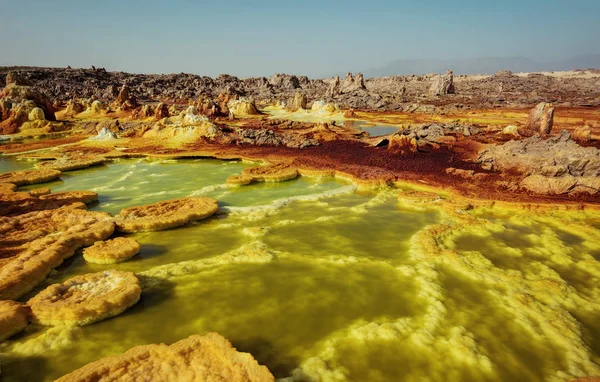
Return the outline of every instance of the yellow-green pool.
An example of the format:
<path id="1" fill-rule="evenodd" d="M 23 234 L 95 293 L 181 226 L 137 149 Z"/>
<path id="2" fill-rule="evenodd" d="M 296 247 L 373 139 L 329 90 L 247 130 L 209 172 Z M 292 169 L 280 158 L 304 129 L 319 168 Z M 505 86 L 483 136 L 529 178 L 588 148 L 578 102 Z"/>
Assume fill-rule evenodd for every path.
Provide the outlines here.
<path id="1" fill-rule="evenodd" d="M 440 202 L 422 203 L 398 200 L 396 190 L 358 191 L 352 184 L 334 179 L 306 178 L 280 183 L 230 187 L 224 180 L 251 165 L 239 161 L 130 159 L 65 174 L 59 181 L 38 185 L 56 191 L 81 189 L 98 191 L 101 200 L 91 208 L 116 213 L 122 208 L 190 195 L 212 196 L 220 201 L 220 213 L 212 218 L 172 230 L 131 235 L 142 244 L 141 253 L 128 262 L 115 265 L 87 265 L 80 254 L 66 261 L 41 288 L 76 275 L 108 269 L 136 271 L 143 284 L 141 302 L 121 315 L 95 324 L 73 328 L 30 327 L 26 332 L 0 344 L 2 381 L 50 381 L 103 356 L 119 354 L 134 346 L 158 342 L 171 343 L 193 334 L 215 331 L 229 339 L 238 350 L 249 352 L 279 379 L 290 381 L 556 381 L 600 374 L 600 213 L 578 211 L 532 212 L 491 209 L 449 212 Z M 15 163 L 2 161 L 0 168 L 18 167 Z"/>

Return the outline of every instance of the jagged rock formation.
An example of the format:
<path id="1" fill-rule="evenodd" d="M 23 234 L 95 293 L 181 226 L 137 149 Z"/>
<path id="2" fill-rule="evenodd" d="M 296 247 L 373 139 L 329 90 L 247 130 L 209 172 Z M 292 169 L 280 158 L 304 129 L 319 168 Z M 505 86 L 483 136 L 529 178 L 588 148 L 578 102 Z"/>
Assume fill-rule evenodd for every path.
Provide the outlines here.
<path id="1" fill-rule="evenodd" d="M 120 84 L 127 84 L 129 93 L 141 104 L 164 102 L 193 102 L 203 96 L 212 100 L 222 93 L 253 98 L 256 102 L 291 99 L 298 90 L 311 99 L 335 100 L 342 108 L 417 111 L 439 107 L 440 103 L 452 102 L 464 109 L 471 106 L 484 107 L 499 105 L 517 107 L 531 107 L 543 101 L 556 103 L 560 99 L 560 105 L 600 105 L 597 83 L 600 79 L 600 71 L 571 72 L 567 75 L 555 74 L 512 74 L 504 72 L 491 76 L 479 76 L 459 75 L 453 76 L 453 86 L 460 86 L 460 94 L 447 99 L 444 94 L 428 100 L 421 97 L 429 92 L 434 82 L 439 81 L 438 89 L 449 91 L 448 81 L 435 75 L 415 75 L 365 79 L 359 74 L 338 83 L 335 78 L 327 80 L 311 79 L 301 76 L 279 74 L 267 79 L 263 77 L 241 79 L 228 75 L 222 75 L 216 78 L 187 74 L 156 75 L 134 74 L 83 69 L 63 69 L 12 67 L 0 67 L 0 85 L 10 71 L 19 71 L 20 81 L 32 83 L 54 100 L 64 104 L 74 98 L 85 99 L 95 98 L 109 105 L 118 97 Z M 227 116 L 228 110 L 223 108 L 218 112 Z M 342 93 L 342 89 L 350 90 Z"/>
<path id="2" fill-rule="evenodd" d="M 455 94 L 453 71 L 449 70 L 444 74 L 437 77 L 434 82 L 431 86 L 429 91 L 429 95 L 436 96 L 448 94 Z"/>
<path id="3" fill-rule="evenodd" d="M 364 83 L 364 79 L 362 73 L 357 73 L 355 77 L 352 76 L 352 73 L 347 73 L 345 78 L 343 82 L 340 86 L 339 93 L 348 93 L 359 90 L 366 90 L 366 87 Z M 339 76 L 338 81 L 339 83 Z M 335 84 L 335 79 L 334 82 Z"/>
<path id="4" fill-rule="evenodd" d="M 307 108 L 307 100 L 306 95 L 300 92 L 296 92 L 294 96 L 294 98 L 289 100 L 286 105 L 286 109 L 290 111 L 294 111 L 303 110 Z"/>
<path id="5" fill-rule="evenodd" d="M 164 103 L 160 102 L 157 106 L 154 112 L 154 118 L 157 120 L 161 120 L 161 119 L 169 117 L 170 115 L 168 106 Z"/>
<path id="6" fill-rule="evenodd" d="M 529 136 L 536 134 L 540 134 L 542 136 L 546 136 L 550 134 L 553 126 L 554 107 L 551 103 L 542 102 L 530 111 L 527 123 L 518 130 L 520 135 Z"/>
<path id="7" fill-rule="evenodd" d="M 494 147 L 481 152 L 477 160 L 486 169 L 504 172 L 521 174 L 525 176 L 519 186 L 536 194 L 561 194 L 572 193 L 597 194 L 600 190 L 600 150 L 592 147 L 582 147 L 573 140 L 567 131 L 563 131 L 560 136 L 544 139 L 536 136 L 518 141 L 512 141 Z"/>
<path id="8" fill-rule="evenodd" d="M 30 85 L 30 81 L 21 78 L 20 74 L 13 72 L 9 72 L 6 77 L 6 85 L 0 93 L 0 134 L 9 134 L 18 132 L 20 127 L 27 123 L 29 128 L 41 128 L 46 126 L 48 121 L 56 121 L 53 104 L 42 92 Z"/>

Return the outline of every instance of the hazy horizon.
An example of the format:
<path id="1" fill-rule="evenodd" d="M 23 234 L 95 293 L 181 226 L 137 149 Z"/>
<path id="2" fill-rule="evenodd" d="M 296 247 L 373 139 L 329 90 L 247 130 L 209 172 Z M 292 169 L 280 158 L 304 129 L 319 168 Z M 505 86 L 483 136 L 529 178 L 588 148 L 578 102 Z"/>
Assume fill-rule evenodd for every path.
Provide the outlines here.
<path id="1" fill-rule="evenodd" d="M 243 77 L 270 76 L 276 73 L 300 74 L 315 78 L 341 73 L 363 71 L 385 67 L 402 60 L 451 61 L 485 58 L 524 58 L 543 63 L 569 59 L 573 57 L 600 53 L 600 25 L 596 21 L 600 8 L 600 1 L 574 0 L 567 6 L 558 0 L 521 2 L 513 0 L 498 2 L 468 0 L 453 4 L 436 0 L 424 1 L 417 4 L 406 1 L 347 2 L 343 3 L 308 1 L 290 4 L 272 1 L 252 3 L 233 0 L 227 3 L 210 3 L 181 0 L 169 2 L 149 1 L 125 1 L 85 2 L 68 0 L 46 1 L 24 0 L 17 2 L 1 0 L 0 29 L 0 66 L 104 67 L 108 70 L 141 73 L 191 73 L 214 77 L 222 73 Z"/>

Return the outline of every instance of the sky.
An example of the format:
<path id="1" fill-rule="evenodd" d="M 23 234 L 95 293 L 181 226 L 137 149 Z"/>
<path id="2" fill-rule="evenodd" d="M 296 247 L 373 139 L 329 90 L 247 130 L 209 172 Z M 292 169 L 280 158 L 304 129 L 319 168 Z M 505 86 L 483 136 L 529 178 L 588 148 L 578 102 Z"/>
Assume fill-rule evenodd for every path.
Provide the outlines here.
<path id="1" fill-rule="evenodd" d="M 325 77 L 342 72 L 364 70 L 383 66 L 396 59 L 443 59 L 523 56 L 542 61 L 560 59 L 578 55 L 600 53 L 600 0 L 446 0 L 344 1 L 286 0 L 273 1 L 109 0 L 0 0 L 0 66 L 11 65 L 70 67 L 104 67 L 108 70 L 142 73 L 190 73 L 213 76 L 225 73 L 241 77 L 264 76 L 280 73 Z"/>

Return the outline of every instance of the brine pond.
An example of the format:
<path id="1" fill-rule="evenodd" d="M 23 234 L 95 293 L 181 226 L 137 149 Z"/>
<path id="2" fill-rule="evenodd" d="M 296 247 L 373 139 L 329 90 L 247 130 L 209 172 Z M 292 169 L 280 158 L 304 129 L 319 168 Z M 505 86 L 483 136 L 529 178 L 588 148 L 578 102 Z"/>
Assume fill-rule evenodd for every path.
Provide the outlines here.
<path id="1" fill-rule="evenodd" d="M 281 381 L 565 381 L 577 377 L 600 375 L 600 214 L 592 211 L 557 211 L 537 212 L 482 207 L 466 211 L 443 200 L 430 201 L 399 198 L 397 189 L 364 191 L 341 179 L 301 177 L 288 182 L 230 186 L 224 181 L 256 163 L 202 159 L 171 160 L 121 159 L 104 165 L 64 173 L 59 180 L 19 189 L 51 188 L 53 192 L 72 190 L 93 190 L 99 194 L 99 202 L 89 208 L 116 214 L 123 208 L 187 196 L 208 196 L 219 200 L 220 212 L 208 219 L 165 231 L 129 234 L 143 246 L 139 255 L 124 263 L 112 265 L 87 264 L 79 252 L 50 274 L 50 278 L 22 301 L 49 285 L 80 274 L 112 269 L 132 271 L 142 280 L 142 300 L 121 315 L 83 327 L 29 327 L 27 331 L 0 344 L 1 381 L 50 381 L 102 357 L 120 354 L 134 346 L 155 343 L 172 343 L 190 336 L 215 331 L 228 338 L 239 351 L 249 352 Z M 31 168 L 35 162 L 0 159 L 0 172 Z"/>

